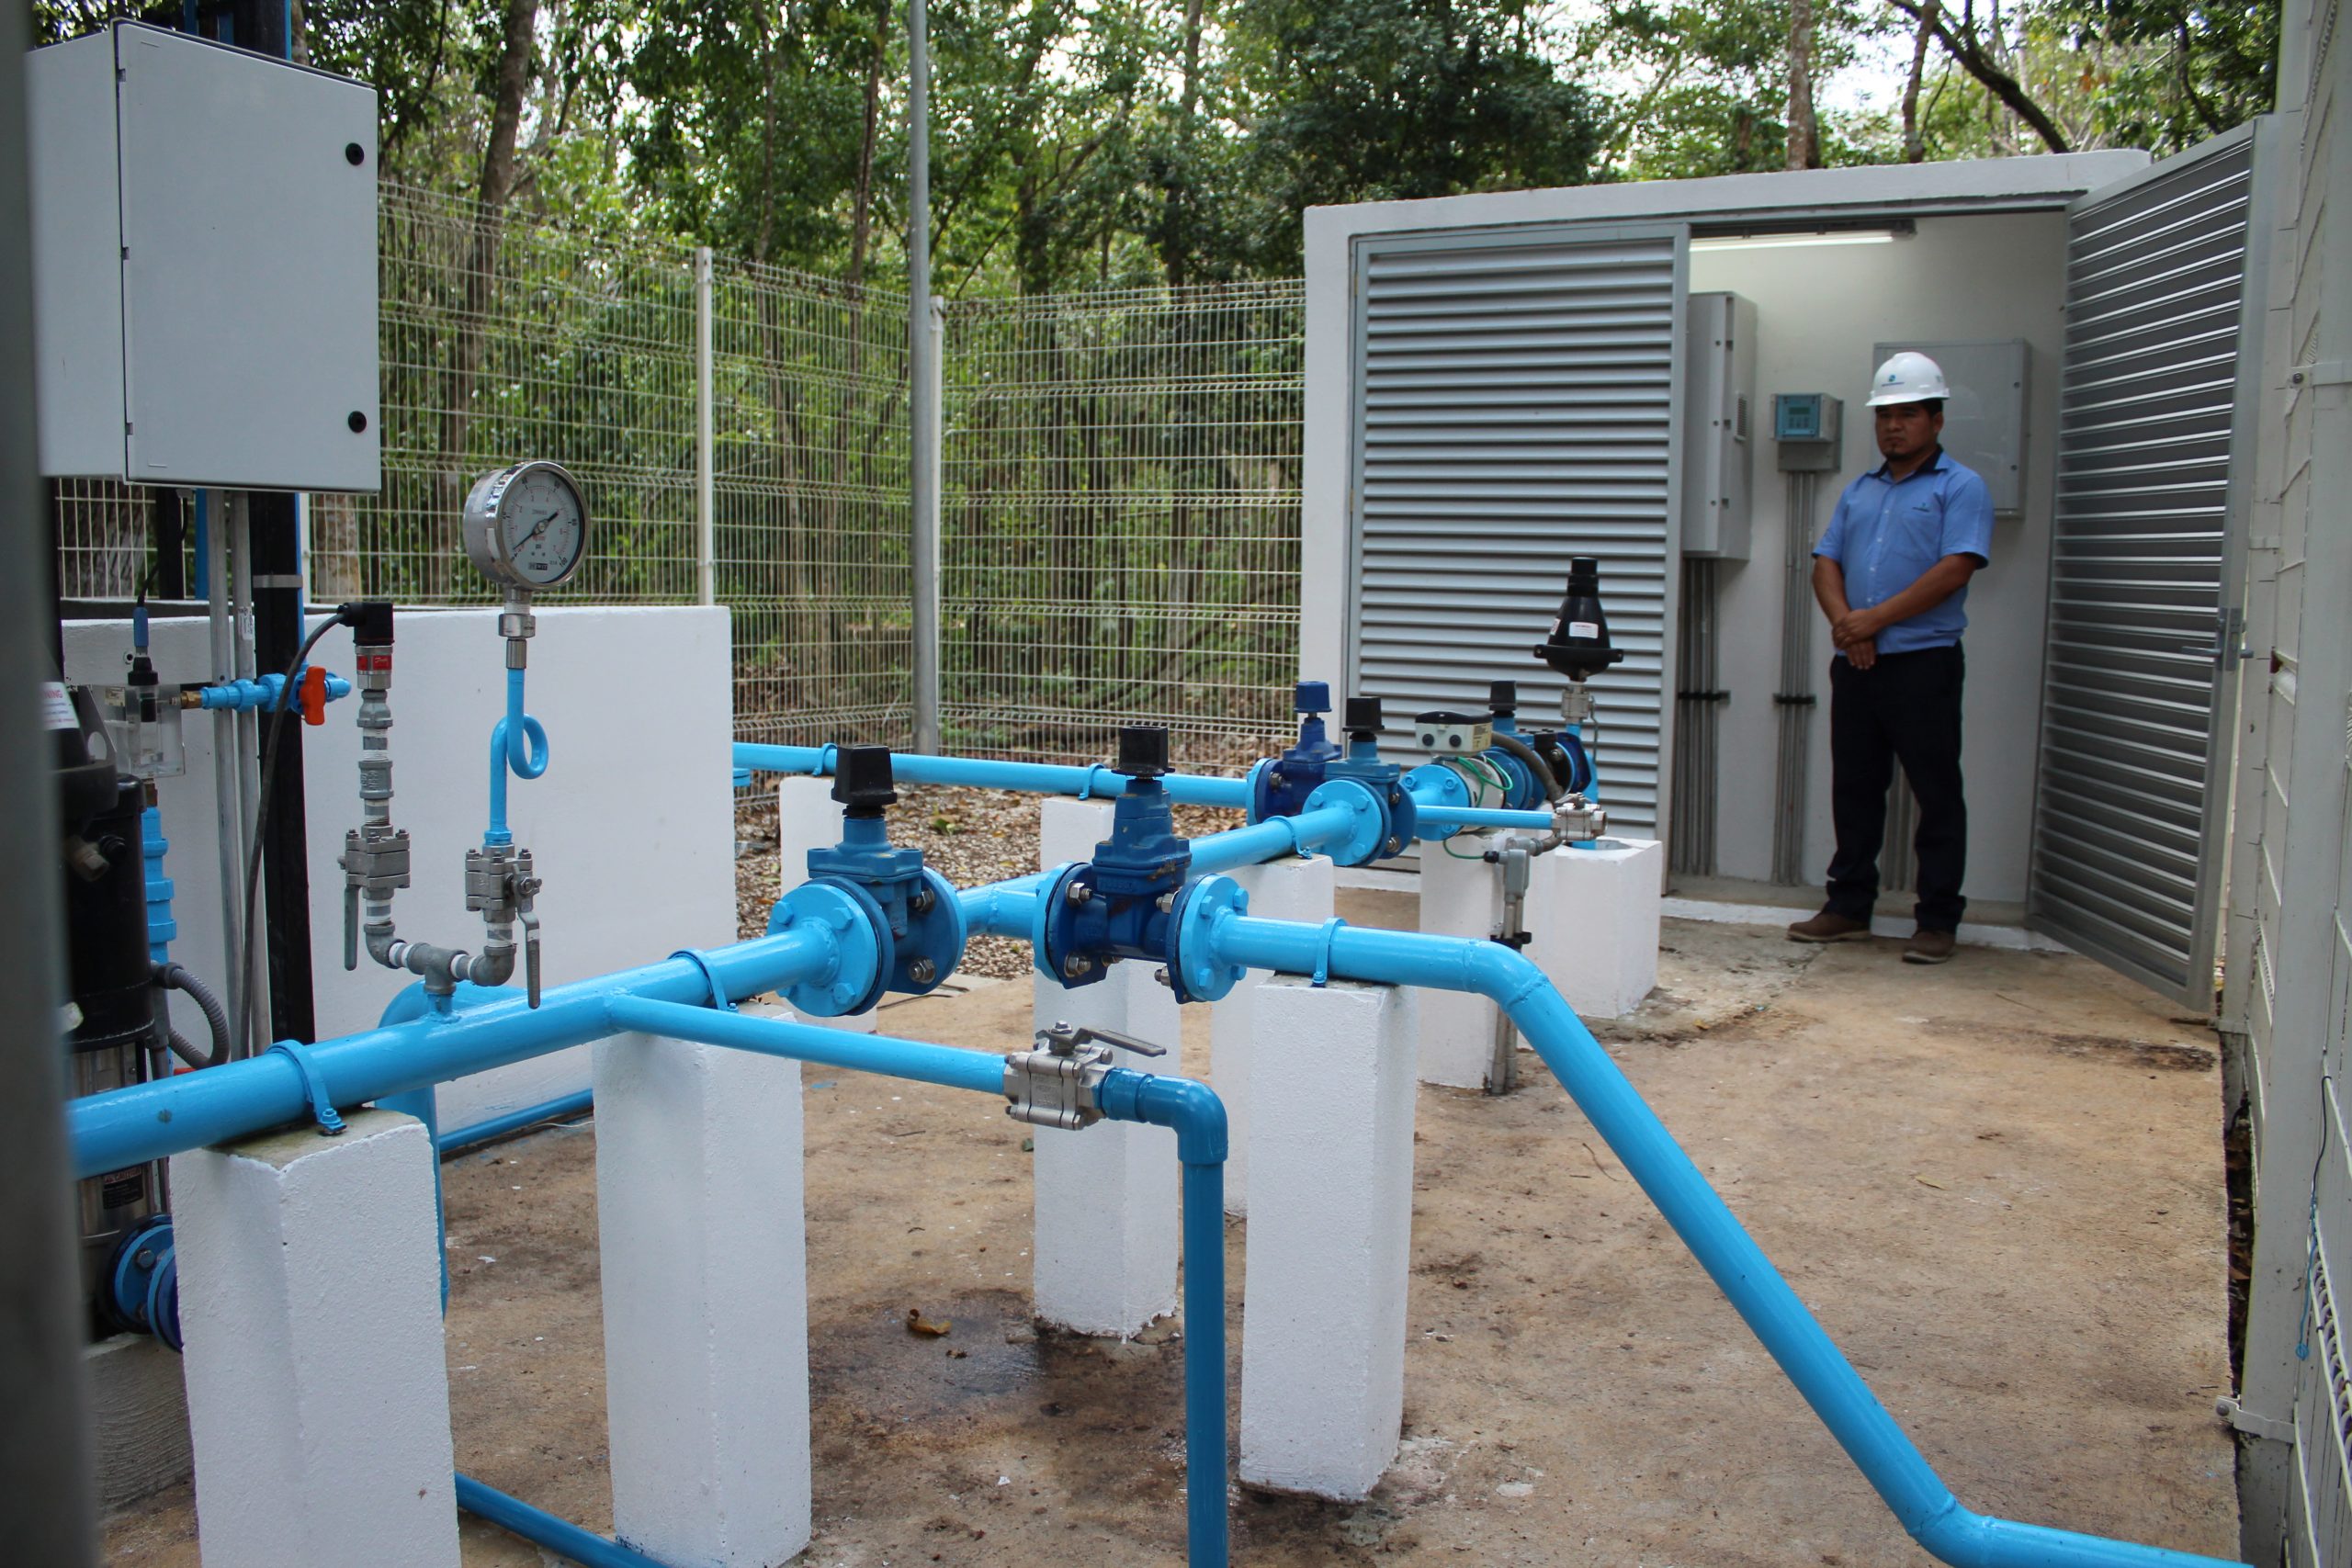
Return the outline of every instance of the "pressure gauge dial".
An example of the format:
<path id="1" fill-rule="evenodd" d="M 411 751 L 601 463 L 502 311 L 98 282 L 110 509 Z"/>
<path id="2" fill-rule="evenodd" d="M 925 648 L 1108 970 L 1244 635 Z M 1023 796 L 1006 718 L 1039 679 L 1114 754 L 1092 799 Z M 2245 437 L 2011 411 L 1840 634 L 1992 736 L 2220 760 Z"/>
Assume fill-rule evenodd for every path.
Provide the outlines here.
<path id="1" fill-rule="evenodd" d="M 496 471 L 477 479 L 468 497 L 463 515 L 463 537 L 469 558 L 487 577 L 504 587 L 530 591 L 554 588 L 571 577 L 584 558 L 588 518 L 579 487 L 565 468 L 551 461 L 533 459 Z"/>

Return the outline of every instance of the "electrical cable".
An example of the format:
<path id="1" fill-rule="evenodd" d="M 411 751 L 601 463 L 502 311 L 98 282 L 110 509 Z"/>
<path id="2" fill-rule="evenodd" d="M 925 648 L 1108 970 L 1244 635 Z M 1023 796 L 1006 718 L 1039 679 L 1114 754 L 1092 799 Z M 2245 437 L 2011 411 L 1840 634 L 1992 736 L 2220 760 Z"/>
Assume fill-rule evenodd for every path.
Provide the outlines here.
<path id="1" fill-rule="evenodd" d="M 214 1046 L 209 1056 L 205 1057 L 174 1031 L 172 1034 L 172 1050 L 192 1067 L 200 1068 L 218 1065 L 230 1059 L 235 1037 L 224 1008 L 211 991 L 178 963 L 167 962 L 153 965 L 152 977 L 154 984 L 167 989 L 176 989 L 188 996 L 205 1016 Z"/>
<path id="2" fill-rule="evenodd" d="M 1514 735 L 1497 731 L 1493 736 L 1493 742 L 1529 768 L 1539 789 L 1543 791 L 1547 803 L 1556 802 L 1566 792 L 1561 781 L 1556 778 L 1539 752 Z"/>
<path id="3" fill-rule="evenodd" d="M 248 858 L 243 890 L 243 940 L 240 975 L 252 974 L 258 897 L 258 886 L 275 769 L 264 766 L 257 797 L 252 850 Z M 343 604 L 303 641 L 286 671 L 262 742 L 261 756 L 274 761 L 284 719 L 300 674 L 313 649 L 330 628 L 349 623 L 357 607 L 354 604 Z M 244 987 L 235 1040 L 249 1041 L 255 1010 L 252 986 Z"/>

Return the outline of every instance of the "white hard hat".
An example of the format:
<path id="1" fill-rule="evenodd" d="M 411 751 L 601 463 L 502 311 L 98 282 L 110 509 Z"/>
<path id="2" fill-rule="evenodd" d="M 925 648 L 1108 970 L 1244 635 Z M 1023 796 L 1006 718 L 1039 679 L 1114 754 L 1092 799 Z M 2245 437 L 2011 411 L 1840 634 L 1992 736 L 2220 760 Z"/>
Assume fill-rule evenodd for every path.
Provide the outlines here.
<path id="1" fill-rule="evenodd" d="M 1926 355 L 1905 350 L 1891 356 L 1876 371 L 1868 405 L 1872 407 L 1947 399 L 1951 394 L 1941 368 Z"/>

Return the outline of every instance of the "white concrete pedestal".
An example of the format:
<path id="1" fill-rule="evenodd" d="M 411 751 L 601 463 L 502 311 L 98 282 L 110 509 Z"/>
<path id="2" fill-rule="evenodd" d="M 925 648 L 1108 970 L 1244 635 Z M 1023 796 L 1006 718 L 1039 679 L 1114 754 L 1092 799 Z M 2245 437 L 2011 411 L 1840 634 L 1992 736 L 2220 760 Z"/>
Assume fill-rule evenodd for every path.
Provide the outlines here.
<path id="1" fill-rule="evenodd" d="M 800 1066 L 797 1061 L 630 1034 L 594 1046 L 598 1206 L 612 1491 L 616 1538 L 658 1561 L 711 1568 L 766 1568 L 798 1553 L 810 1538 L 811 1507 Z"/>
<path id="2" fill-rule="evenodd" d="M 1256 1027 L 1255 997 L 1269 977 L 1264 971 L 1250 971 L 1224 999 L 1212 1004 L 1212 1084 L 1227 1111 L 1230 1153 L 1226 1167 L 1225 1207 L 1229 1214 L 1247 1213 L 1249 1098 L 1249 1065 Z M 1228 873 L 1248 893 L 1250 916 L 1319 925 L 1333 917 L 1336 864 L 1326 856 L 1308 860 L 1288 858 Z"/>
<path id="3" fill-rule="evenodd" d="M 1657 840 L 1603 840 L 1604 848 L 1586 850 L 1565 846 L 1537 858 L 1532 867 L 1523 922 L 1532 937 L 1525 954 L 1545 971 L 1576 1013 L 1589 1018 L 1617 1018 L 1634 1011 L 1657 984 L 1664 847 Z"/>
<path id="4" fill-rule="evenodd" d="M 1181 1231 L 1181 1171 L 1172 1131 L 1132 1122 L 1104 1121 L 1077 1132 L 1039 1127 L 1034 1131 L 1035 1312 L 1042 1321 L 1086 1334 L 1129 1337 L 1176 1308 Z M 1039 1028 L 1058 1021 L 1117 1030 L 1166 1046 L 1169 1055 L 1155 1060 L 1115 1051 L 1118 1065 L 1145 1071 L 1174 1071 L 1181 1044 L 1180 1010 L 1171 991 L 1152 978 L 1150 964 L 1128 960 L 1114 965 L 1105 979 L 1090 987 L 1066 987 L 1035 975 L 1033 1020 Z M 1041 865 L 1091 859 L 1094 845 L 1110 834 L 1111 804 L 1048 797 L 1041 811 Z"/>
<path id="5" fill-rule="evenodd" d="M 807 857 L 810 849 L 834 846 L 841 840 L 843 808 L 830 796 L 833 782 L 830 777 L 789 776 L 780 779 L 777 785 L 779 874 L 778 897 L 808 881 Z M 818 1017 L 792 1010 L 791 1016 L 798 1021 L 851 1032 L 873 1033 L 876 1027 L 875 1010 L 838 1017 Z"/>
<path id="6" fill-rule="evenodd" d="M 1239 1473 L 1246 1483 L 1340 1499 L 1366 1496 L 1396 1455 L 1400 1435 L 1412 1195 L 1416 992 L 1339 982 L 1321 988 L 1284 976 L 1263 985 L 1255 1002 L 1260 1049 L 1250 1064 L 1251 1165 L 1261 1200 L 1248 1226 Z"/>
<path id="7" fill-rule="evenodd" d="M 202 1561 L 224 1568 L 456 1568 L 459 1561 L 441 1306 L 434 1145 L 421 1122 L 389 1111 L 351 1112 L 345 1134 L 329 1139 L 309 1126 L 175 1156 L 171 1162 L 187 1391 Z"/>
<path id="8" fill-rule="evenodd" d="M 1492 1059 L 1498 1012 L 1495 1001 L 1477 994 L 1431 989 L 1418 997 L 1420 1080 L 1454 1088 L 1483 1088 Z M 1496 934 L 1501 906 L 1499 869 L 1480 859 L 1458 859 L 1437 843 L 1424 843 L 1420 852 L 1419 931 L 1425 933 L 1484 941 Z M 1464 837 L 1462 845 L 1484 842 L 1481 837 Z"/>

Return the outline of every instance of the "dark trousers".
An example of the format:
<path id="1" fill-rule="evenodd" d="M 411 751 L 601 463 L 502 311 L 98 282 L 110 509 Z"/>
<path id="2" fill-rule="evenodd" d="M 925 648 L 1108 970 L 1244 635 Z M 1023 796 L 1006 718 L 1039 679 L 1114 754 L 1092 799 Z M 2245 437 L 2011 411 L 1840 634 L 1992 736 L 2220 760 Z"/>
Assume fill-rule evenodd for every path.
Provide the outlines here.
<path id="1" fill-rule="evenodd" d="M 1827 908 L 1847 919 L 1869 920 L 1881 886 L 1878 863 L 1884 832 L 1887 795 L 1899 761 L 1918 805 L 1915 844 L 1917 925 L 1924 930 L 1954 931 L 1966 904 L 1961 893 L 1966 852 L 1966 818 L 1961 764 L 1963 658 L 1956 645 L 1879 656 L 1871 670 L 1857 670 L 1843 657 L 1832 662 L 1830 732 L 1836 850 L 1827 876 Z"/>

